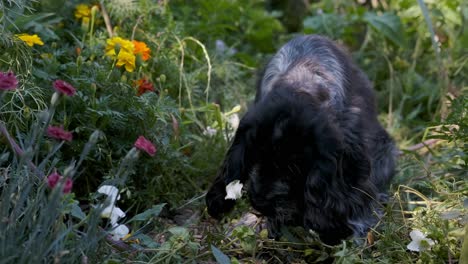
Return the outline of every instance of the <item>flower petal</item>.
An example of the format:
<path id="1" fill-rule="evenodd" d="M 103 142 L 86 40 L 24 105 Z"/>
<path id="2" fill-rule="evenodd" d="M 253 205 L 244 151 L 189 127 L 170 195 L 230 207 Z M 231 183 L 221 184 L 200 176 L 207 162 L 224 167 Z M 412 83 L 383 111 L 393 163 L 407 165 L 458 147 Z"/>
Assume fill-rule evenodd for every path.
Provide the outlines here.
<path id="1" fill-rule="evenodd" d="M 212 136 L 216 135 L 217 131 L 216 129 L 209 126 L 203 131 L 203 135 L 205 135 L 209 137 L 214 137 Z"/>
<path id="2" fill-rule="evenodd" d="M 110 205 L 112 206 L 109 206 L 105 208 L 101 211 L 101 217 L 104 218 L 110 218 L 114 205 Z"/>
<path id="3" fill-rule="evenodd" d="M 232 114 L 234 115 L 230 115 L 227 119 L 227 121 L 230 125 L 233 130 L 237 130 L 238 127 L 240 122 L 239 116 L 236 114 Z"/>
<path id="4" fill-rule="evenodd" d="M 71 178 L 67 178 L 65 181 L 63 189 L 63 193 L 70 193 L 72 189 L 73 185 L 73 182 Z"/>
<path id="5" fill-rule="evenodd" d="M 8 72 L 0 72 L 0 91 L 3 90 L 12 90 L 16 89 L 18 85 L 18 81 L 14 73 L 10 71 Z"/>
<path id="6" fill-rule="evenodd" d="M 56 186 L 62 176 L 56 172 L 54 172 L 47 177 L 47 181 L 48 187 L 52 189 L 53 188 Z"/>
<path id="7" fill-rule="evenodd" d="M 69 83 L 62 80 L 57 80 L 53 82 L 53 86 L 56 91 L 60 93 L 68 96 L 72 96 L 76 94 L 76 88 L 75 88 L 70 84 Z"/>
<path id="8" fill-rule="evenodd" d="M 110 231 L 111 236 L 112 234 L 112 239 L 116 241 L 120 240 L 129 234 L 129 229 L 127 226 L 123 225 L 119 225 L 114 228 L 114 229 Z"/>
<path id="9" fill-rule="evenodd" d="M 417 241 L 418 242 L 426 238 L 426 236 L 419 230 L 415 229 L 411 231 L 409 235 L 410 235 L 410 236 L 413 241 Z"/>
<path id="10" fill-rule="evenodd" d="M 100 187 L 99 188 L 97 192 L 100 193 L 105 194 L 112 197 L 117 197 L 119 193 L 119 190 L 114 186 L 108 185 L 104 185 Z"/>
<path id="11" fill-rule="evenodd" d="M 126 214 L 119 208 L 114 206 L 114 207 L 111 213 L 110 217 L 110 221 L 112 225 L 118 224 L 117 223 L 120 218 L 126 217 L 125 216 Z"/>
<path id="12" fill-rule="evenodd" d="M 134 144 L 134 148 L 135 147 L 141 151 L 143 151 L 147 153 L 148 155 L 153 156 L 154 156 L 156 152 L 156 148 L 152 143 L 151 141 L 142 136 L 139 136 L 139 137 Z"/>
<path id="13" fill-rule="evenodd" d="M 225 200 L 230 199 L 235 200 L 241 197 L 242 195 L 242 190 L 243 184 L 238 180 L 234 180 L 236 181 L 233 181 L 226 186 L 226 190 L 227 196 L 226 194 Z"/>
<path id="14" fill-rule="evenodd" d="M 411 251 L 420 252 L 420 246 L 419 242 L 415 241 L 410 242 L 407 246 L 407 249 Z"/>
<path id="15" fill-rule="evenodd" d="M 104 218 L 109 218 L 112 225 L 113 226 L 117 225 L 118 220 L 126 216 L 125 212 L 124 212 L 119 208 L 112 204 L 103 209 L 101 212 L 101 217 Z"/>

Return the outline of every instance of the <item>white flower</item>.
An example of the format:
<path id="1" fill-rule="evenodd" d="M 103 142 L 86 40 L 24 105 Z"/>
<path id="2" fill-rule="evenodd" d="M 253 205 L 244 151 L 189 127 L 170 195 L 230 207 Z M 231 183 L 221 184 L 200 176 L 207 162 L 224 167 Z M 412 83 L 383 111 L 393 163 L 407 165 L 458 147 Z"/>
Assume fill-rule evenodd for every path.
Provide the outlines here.
<path id="1" fill-rule="evenodd" d="M 104 194 L 108 196 L 104 204 L 101 205 L 101 208 L 107 205 L 101 212 L 101 218 L 109 218 L 113 229 L 109 232 L 111 235 L 113 240 L 117 241 L 123 238 L 129 234 L 129 229 L 126 225 L 118 224 L 118 219 L 125 217 L 126 213 L 115 205 L 116 201 L 120 199 L 119 191 L 116 187 L 109 185 L 102 185 L 98 190 L 98 192 Z"/>
<path id="2" fill-rule="evenodd" d="M 241 197 L 242 195 L 241 191 L 243 186 L 243 184 L 238 180 L 234 180 L 226 186 L 226 190 L 227 196 L 226 194 L 225 200 L 230 199 L 235 200 Z"/>
<path id="3" fill-rule="evenodd" d="M 227 121 L 230 125 L 233 130 L 237 130 L 238 126 L 239 126 L 240 120 L 238 114 L 233 114 L 228 117 L 227 116 Z"/>
<path id="4" fill-rule="evenodd" d="M 101 193 L 107 195 L 109 200 L 112 205 L 114 205 L 116 201 L 120 199 L 119 191 L 116 187 L 109 185 L 103 185 L 98 189 L 98 193 Z"/>
<path id="5" fill-rule="evenodd" d="M 428 249 L 436 243 L 431 239 L 425 237 L 427 236 L 424 234 L 419 230 L 416 229 L 410 232 L 410 236 L 412 240 L 407 246 L 407 250 L 419 252 Z"/>
<path id="6" fill-rule="evenodd" d="M 104 218 L 109 218 L 111 223 L 113 226 L 116 225 L 119 219 L 125 217 L 126 214 L 119 208 L 114 205 L 110 205 L 103 209 L 103 210 L 101 213 L 101 217 Z"/>
<path id="7" fill-rule="evenodd" d="M 224 53 L 228 48 L 224 41 L 222 40 L 217 39 L 215 42 L 216 50 L 216 51 L 220 53 Z"/>
<path id="8" fill-rule="evenodd" d="M 209 126 L 204 130 L 203 135 L 205 135 L 211 137 L 215 135 L 216 135 L 217 131 L 215 128 L 212 128 Z"/>
<path id="9" fill-rule="evenodd" d="M 228 48 L 228 47 L 224 41 L 217 39 L 215 42 L 215 51 L 221 54 L 227 53 L 226 54 L 231 56 L 237 53 L 237 50 L 233 48 Z"/>
<path id="10" fill-rule="evenodd" d="M 126 226 L 122 224 L 120 225 L 116 225 L 114 229 L 109 232 L 112 236 L 112 239 L 116 241 L 120 240 L 125 237 L 129 234 L 129 228 Z"/>
<path id="11" fill-rule="evenodd" d="M 119 191 L 116 187 L 109 185 L 102 185 L 98 190 L 99 193 L 105 194 L 109 197 L 106 199 L 106 203 L 108 203 L 107 207 L 104 208 L 101 213 L 101 217 L 104 218 L 109 218 L 112 225 L 112 226 L 117 225 L 117 223 L 119 219 L 125 217 L 126 214 L 119 208 L 115 205 L 116 201 L 120 198 Z"/>

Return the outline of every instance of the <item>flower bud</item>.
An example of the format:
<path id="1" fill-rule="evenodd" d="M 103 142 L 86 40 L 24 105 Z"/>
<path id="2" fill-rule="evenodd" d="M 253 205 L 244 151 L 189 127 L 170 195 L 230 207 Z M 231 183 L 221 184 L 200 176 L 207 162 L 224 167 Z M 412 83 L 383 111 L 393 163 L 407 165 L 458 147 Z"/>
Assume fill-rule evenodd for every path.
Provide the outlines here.
<path id="1" fill-rule="evenodd" d="M 93 5 L 91 9 L 91 14 L 94 18 L 95 16 L 99 10 L 99 6 L 97 5 Z"/>
<path id="2" fill-rule="evenodd" d="M 136 147 L 133 147 L 127 154 L 125 158 L 131 159 L 134 160 L 132 159 L 137 159 L 139 156 L 139 151 L 137 151 Z"/>
<path id="3" fill-rule="evenodd" d="M 64 171 L 64 176 L 73 177 L 74 171 L 74 164 L 72 164 L 68 166 Z"/>
<path id="4" fill-rule="evenodd" d="M 51 105 L 54 106 L 57 104 L 59 97 L 60 99 L 60 94 L 58 92 L 54 92 L 54 94 L 52 96 L 51 101 Z"/>
<path id="5" fill-rule="evenodd" d="M 49 116 L 49 112 L 46 110 L 42 111 L 38 114 L 39 119 L 41 122 L 42 123 L 46 123 L 48 120 Z"/>
<path id="6" fill-rule="evenodd" d="M 83 62 L 83 57 L 79 55 L 78 54 L 77 61 L 77 66 L 81 66 Z"/>
<path id="7" fill-rule="evenodd" d="M 162 74 L 159 76 L 159 78 L 162 84 L 163 83 L 166 81 L 166 75 Z"/>
<path id="8" fill-rule="evenodd" d="M 89 139 L 89 142 L 92 144 L 96 144 L 99 139 L 100 135 L 100 131 L 99 130 L 95 130 L 91 135 Z"/>
<path id="9" fill-rule="evenodd" d="M 63 189 L 63 193 L 70 193 L 72 189 L 73 185 L 73 182 L 71 178 L 67 178 L 65 181 Z"/>

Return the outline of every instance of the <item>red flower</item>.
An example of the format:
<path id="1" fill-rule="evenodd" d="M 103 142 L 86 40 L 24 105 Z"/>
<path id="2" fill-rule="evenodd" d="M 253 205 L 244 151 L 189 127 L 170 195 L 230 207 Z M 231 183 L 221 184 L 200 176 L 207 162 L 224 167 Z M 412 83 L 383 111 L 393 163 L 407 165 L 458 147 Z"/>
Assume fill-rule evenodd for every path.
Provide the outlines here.
<path id="1" fill-rule="evenodd" d="M 13 72 L 10 71 L 6 73 L 4 72 L 0 72 L 0 90 L 12 90 L 16 89 L 18 84 L 18 79 L 17 81 L 16 77 Z"/>
<path id="2" fill-rule="evenodd" d="M 66 131 L 62 128 L 64 127 L 49 126 L 47 129 L 47 135 L 52 138 L 58 139 L 59 140 L 63 140 L 71 142 L 73 137 L 72 132 Z"/>
<path id="3" fill-rule="evenodd" d="M 48 187 L 52 189 L 56 187 L 58 183 L 63 177 L 59 174 L 56 172 L 54 172 L 48 176 L 46 180 L 47 180 L 47 183 Z M 73 186 L 73 182 L 70 177 L 65 180 L 64 186 L 62 192 L 66 194 L 71 192 Z"/>
<path id="4" fill-rule="evenodd" d="M 52 189 L 53 188 L 56 186 L 62 176 L 56 172 L 54 172 L 48 176 L 47 179 L 47 183 L 48 187 Z"/>
<path id="5" fill-rule="evenodd" d="M 54 80 L 53 86 L 56 91 L 62 94 L 69 95 L 67 96 L 72 96 L 76 93 L 76 89 L 70 84 L 62 80 L 56 80 L 55 82 Z"/>
<path id="6" fill-rule="evenodd" d="M 143 78 L 138 80 L 137 79 L 136 83 L 138 87 L 138 90 L 137 95 L 140 96 L 146 92 L 155 91 L 155 89 L 152 83 L 147 80 Z"/>
<path id="7" fill-rule="evenodd" d="M 63 193 L 70 193 L 72 189 L 73 185 L 73 182 L 71 178 L 67 178 L 64 184 Z"/>
<path id="8" fill-rule="evenodd" d="M 151 156 L 154 156 L 156 152 L 156 147 L 148 140 L 145 137 L 141 136 L 135 141 L 134 146 L 138 149 L 142 151 L 144 151 Z"/>

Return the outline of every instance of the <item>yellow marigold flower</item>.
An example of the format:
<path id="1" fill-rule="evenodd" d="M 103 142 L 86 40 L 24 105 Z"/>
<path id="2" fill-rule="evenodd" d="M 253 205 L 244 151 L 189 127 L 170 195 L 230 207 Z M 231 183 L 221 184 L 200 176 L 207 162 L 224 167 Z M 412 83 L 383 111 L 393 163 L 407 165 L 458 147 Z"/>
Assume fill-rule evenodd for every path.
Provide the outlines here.
<path id="1" fill-rule="evenodd" d="M 134 54 L 136 55 L 140 54 L 142 58 L 143 61 L 147 61 L 150 57 L 150 53 L 151 51 L 146 44 L 146 43 L 134 40 L 133 39 L 134 49 Z"/>
<path id="2" fill-rule="evenodd" d="M 134 49 L 134 45 L 131 41 L 118 37 L 115 37 L 111 38 L 106 41 L 107 45 L 105 49 L 105 55 L 115 59 L 119 52 L 120 53 L 124 52 L 126 53 L 133 54 Z"/>
<path id="3" fill-rule="evenodd" d="M 131 72 L 135 69 L 135 64 L 136 58 L 134 54 L 127 52 L 125 52 L 121 50 L 118 55 L 117 58 L 117 62 L 116 64 L 118 67 L 125 66 L 126 71 Z"/>
<path id="4" fill-rule="evenodd" d="M 44 44 L 40 38 L 37 34 L 32 35 L 26 34 L 22 33 L 24 34 L 16 34 L 16 36 L 27 44 L 27 45 L 32 47 L 33 46 L 36 44 L 39 45 L 44 45 Z"/>
<path id="5" fill-rule="evenodd" d="M 78 19 L 89 18 L 91 15 L 91 9 L 88 5 L 84 4 L 80 4 L 76 6 L 74 15 L 76 19 Z"/>

